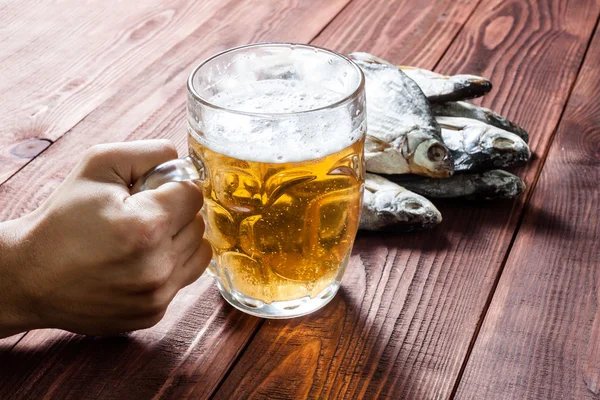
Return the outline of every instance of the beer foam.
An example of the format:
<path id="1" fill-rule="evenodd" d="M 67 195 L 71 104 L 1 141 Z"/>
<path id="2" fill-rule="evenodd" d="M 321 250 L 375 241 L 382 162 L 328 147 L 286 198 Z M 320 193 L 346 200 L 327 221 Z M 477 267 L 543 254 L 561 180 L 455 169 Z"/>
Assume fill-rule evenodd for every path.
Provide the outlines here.
<path id="1" fill-rule="evenodd" d="M 193 136 L 202 144 L 214 151 L 232 157 L 249 161 L 276 163 L 296 162 L 320 158 L 339 151 L 349 146 L 361 138 L 361 133 L 352 129 L 352 118 L 348 109 L 344 107 L 307 113 L 302 112 L 322 108 L 343 99 L 345 95 L 312 83 L 276 79 L 254 82 L 245 87 L 224 90 L 210 98 L 208 102 L 227 109 L 262 115 L 255 116 L 211 110 L 204 113 L 196 131 L 190 130 Z"/>
<path id="2" fill-rule="evenodd" d="M 237 88 L 232 90 L 226 90 L 217 94 L 210 98 L 210 102 L 221 107 L 234 110 L 253 113 L 267 113 L 272 114 L 302 112 L 325 107 L 342 99 L 345 95 L 305 81 L 274 79 L 254 82 L 241 90 Z"/>

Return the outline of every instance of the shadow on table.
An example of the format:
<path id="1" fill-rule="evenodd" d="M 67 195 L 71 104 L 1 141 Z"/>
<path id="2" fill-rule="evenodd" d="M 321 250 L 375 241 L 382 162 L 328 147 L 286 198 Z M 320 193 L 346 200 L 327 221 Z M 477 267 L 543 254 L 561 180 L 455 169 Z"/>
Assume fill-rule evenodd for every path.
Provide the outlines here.
<path id="1" fill-rule="evenodd" d="M 114 372 L 119 370 L 119 362 L 124 357 L 132 359 L 136 353 L 140 358 L 149 356 L 159 362 L 169 364 L 169 357 L 163 353 L 154 351 L 137 338 L 126 335 L 107 337 L 92 337 L 70 334 L 65 331 L 31 331 L 11 352 L 1 355 L 0 361 L 2 368 L 0 388 L 0 398 L 40 398 L 46 395 L 53 397 L 65 397 L 67 393 L 82 398 L 97 397 L 104 389 L 111 390 L 120 385 L 120 379 L 127 379 L 129 371 Z M 43 334 L 49 337 L 40 340 Z"/>
<path id="2" fill-rule="evenodd" d="M 441 223 L 432 229 L 403 232 L 401 227 L 392 227 L 383 232 L 358 231 L 358 241 L 382 244 L 399 248 L 425 251 L 450 249 L 452 241 L 458 238 L 472 240 L 494 240 L 500 232 L 508 228 L 512 223 L 514 227 L 524 211 L 527 217 L 522 219 L 521 229 L 538 226 L 542 229 L 535 232 L 553 235 L 564 235 L 572 232 L 573 228 L 570 222 L 562 216 L 530 203 L 524 210 L 519 202 L 525 199 L 511 200 L 504 200 L 480 201 L 461 199 L 436 199 L 435 203 L 442 215 L 443 219 Z"/>
<path id="3" fill-rule="evenodd" d="M 40 398 L 47 396 L 54 398 L 103 398 L 107 397 L 116 398 L 151 398 L 165 389 L 170 390 L 169 384 L 176 387 L 181 377 L 170 375 L 176 368 L 181 355 L 171 352 L 167 343 L 150 344 L 132 335 L 125 335 L 106 337 L 89 337 L 66 334 L 68 338 L 61 337 L 47 340 L 43 346 L 23 349 L 18 347 L 1 357 L 2 369 L 0 387 L 0 398 Z M 202 376 L 194 374 L 194 382 L 202 381 Z M 185 382 L 186 388 L 190 382 Z"/>
<path id="4" fill-rule="evenodd" d="M 168 396 L 194 390 L 201 399 L 214 388 L 230 364 L 229 353 L 236 354 L 243 342 L 236 339 L 228 340 L 229 335 L 244 335 L 240 331 L 246 329 L 250 333 L 257 319 L 234 310 L 224 304 L 213 284 L 204 294 L 199 291 L 205 283 L 195 284 L 181 291 L 163 320 L 153 328 L 120 335 L 101 337 L 83 336 L 55 330 L 30 331 L 11 352 L 0 355 L 0 398 L 40 398 L 46 395 L 53 398 L 152 398 L 158 394 Z M 230 347 L 225 349 L 219 347 L 219 342 L 227 342 Z"/>
<path id="5" fill-rule="evenodd" d="M 429 253 L 450 251 L 464 240 L 493 240 L 497 234 L 490 226 L 500 230 L 509 224 L 514 202 L 470 202 L 454 200 L 441 202 L 439 206 L 445 221 L 433 230 L 413 233 L 388 232 L 384 233 L 360 232 L 355 248 L 365 266 L 351 265 L 338 294 L 329 305 L 314 314 L 294 320 L 266 321 L 243 355 L 247 362 L 247 372 L 253 374 L 256 358 L 267 357 L 274 370 L 288 358 L 300 368 L 313 368 L 314 384 L 331 393 L 366 394 L 376 396 L 403 394 L 422 399 L 425 395 L 417 382 L 425 381 L 426 368 L 411 368 L 417 363 L 427 362 L 435 366 L 435 354 L 427 354 L 419 325 L 413 327 L 413 320 L 423 319 L 420 300 L 411 298 L 412 286 L 427 277 L 392 276 L 404 270 L 397 266 L 383 273 L 385 259 L 392 249 Z M 212 366 L 203 365 L 205 352 L 219 351 L 232 343 L 230 337 L 237 335 L 257 320 L 225 305 L 213 286 L 205 295 L 198 296 L 195 285 L 187 290 L 189 300 L 179 300 L 165 330 L 155 329 L 111 337 L 89 337 L 54 331 L 50 335 L 45 331 L 31 332 L 10 352 L 0 354 L 0 398 L 26 397 L 37 398 L 48 394 L 52 397 L 101 397 L 105 394 L 118 397 L 134 391 L 139 398 L 154 397 L 158 392 L 169 395 L 183 393 L 203 385 Z M 536 234 L 563 235 L 573 229 L 562 217 L 530 206 L 520 230 L 530 229 Z M 316 364 L 313 358 L 295 358 L 295 350 L 315 340 L 319 341 Z M 222 339 L 216 327 L 224 325 L 235 333 Z M 208 337 L 223 340 L 218 344 L 198 335 L 206 327 Z M 215 318 L 216 324 L 203 325 L 210 318 Z M 244 371 L 244 364 L 240 363 L 234 370 Z M 408 287 L 398 289 L 407 278 Z M 236 373 L 229 377 L 235 385 Z"/>
<path id="6" fill-rule="evenodd" d="M 518 218 L 513 213 L 518 210 L 523 224 L 521 228 L 537 225 L 543 226 L 547 233 L 553 235 L 560 235 L 571 232 L 572 228 L 570 222 L 561 215 L 554 213 L 543 207 L 530 203 L 523 209 L 519 202 L 525 199 L 513 200 L 471 201 L 461 201 L 457 199 L 439 201 L 437 205 L 445 218 L 441 225 L 443 227 L 445 222 L 446 229 L 450 232 L 468 233 L 473 232 L 478 234 L 487 230 L 503 229 L 507 227 L 512 219 Z"/>

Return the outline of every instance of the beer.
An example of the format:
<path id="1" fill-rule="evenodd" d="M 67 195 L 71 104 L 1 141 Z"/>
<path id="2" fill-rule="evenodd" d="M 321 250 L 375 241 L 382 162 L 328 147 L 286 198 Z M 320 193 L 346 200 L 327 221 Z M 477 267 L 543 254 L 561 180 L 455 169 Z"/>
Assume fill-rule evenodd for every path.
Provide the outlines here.
<path id="1" fill-rule="evenodd" d="M 190 146 L 194 154 L 204 161 L 208 175 L 203 187 L 205 205 L 203 211 L 206 223 L 206 236 L 213 246 L 215 263 L 219 266 L 218 277 L 222 284 L 244 295 L 267 303 L 315 296 L 333 282 L 351 249 L 358 226 L 361 205 L 362 159 L 362 139 L 336 153 L 314 160 L 285 163 L 266 163 L 240 160 L 212 151 L 190 137 Z"/>
<path id="2" fill-rule="evenodd" d="M 205 116 L 209 123 L 202 124 L 218 133 L 219 140 L 211 140 L 211 133 L 192 123 L 189 127 L 189 153 L 204 169 L 203 191 L 204 199 L 203 215 L 206 222 L 206 237 L 213 247 L 216 266 L 212 271 L 224 291 L 245 299 L 269 303 L 317 296 L 341 277 L 351 251 L 360 216 L 364 175 L 363 151 L 364 135 L 352 129 L 350 115 L 346 112 L 330 113 L 319 115 L 292 115 L 249 125 L 240 119 Z M 337 94 L 323 89 L 282 82 L 257 82 L 248 90 L 220 93 L 213 103 L 245 112 L 254 112 L 268 108 L 271 113 L 296 112 L 331 103 Z M 270 140 L 248 140 L 262 135 Z"/>

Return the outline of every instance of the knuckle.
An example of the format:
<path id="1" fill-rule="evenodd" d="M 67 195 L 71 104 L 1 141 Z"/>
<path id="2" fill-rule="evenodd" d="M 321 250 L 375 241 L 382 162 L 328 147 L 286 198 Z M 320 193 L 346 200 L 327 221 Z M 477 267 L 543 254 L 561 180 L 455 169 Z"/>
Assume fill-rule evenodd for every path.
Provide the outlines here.
<path id="1" fill-rule="evenodd" d="M 163 214 L 156 214 L 151 217 L 143 217 L 136 225 L 136 235 L 139 245 L 142 250 L 149 248 L 151 248 L 160 242 L 163 237 L 166 230 L 167 230 L 168 220 Z"/>
<path id="2" fill-rule="evenodd" d="M 153 293 L 157 291 L 164 285 L 165 281 L 159 277 L 146 277 L 140 279 L 136 284 L 138 291 L 146 293 Z"/>
<path id="3" fill-rule="evenodd" d="M 82 161 L 84 168 L 93 168 L 98 165 L 105 162 L 111 153 L 110 145 L 106 144 L 98 144 L 93 146 L 92 146 L 86 151 L 85 155 L 82 159 Z"/>
<path id="4" fill-rule="evenodd" d="M 106 153 L 107 149 L 106 150 L 107 145 L 105 144 L 96 144 L 87 149 L 87 154 L 88 158 L 94 158 L 102 155 Z"/>
<path id="5" fill-rule="evenodd" d="M 133 254 L 145 253 L 152 250 L 157 247 L 164 238 L 166 234 L 169 222 L 168 218 L 164 215 L 159 213 L 151 216 L 141 215 L 128 217 L 116 224 L 117 235 L 120 239 L 123 249 L 126 253 Z"/>
<path id="6" fill-rule="evenodd" d="M 191 181 L 181 181 L 185 185 L 186 191 L 186 197 L 189 198 L 194 207 L 198 209 L 198 210 L 202 207 L 204 198 L 201 189 L 195 182 Z"/>
<path id="7" fill-rule="evenodd" d="M 177 148 L 176 150 L 174 143 L 167 139 L 159 139 L 157 140 L 159 148 L 170 155 L 177 157 Z"/>
<path id="8" fill-rule="evenodd" d="M 168 280 L 168 276 L 164 277 L 160 272 L 136 272 L 122 281 L 121 286 L 127 293 L 139 295 L 141 300 L 138 304 L 140 314 L 145 315 L 158 310 L 158 308 L 154 308 L 157 303 L 155 297 L 160 290 L 164 287 Z"/>
<path id="9" fill-rule="evenodd" d="M 111 238 L 111 243 L 114 250 L 112 254 L 115 258 L 120 259 L 125 256 L 131 255 L 135 250 L 137 246 L 133 236 L 134 226 L 134 220 L 127 216 L 123 216 L 121 212 L 118 212 L 113 214 L 107 213 L 105 219 L 107 222 L 107 228 Z"/>
<path id="10" fill-rule="evenodd" d="M 147 304 L 147 312 L 151 315 L 161 314 L 165 312 L 169 304 L 169 299 L 165 296 L 154 291 L 150 297 Z"/>
<path id="11" fill-rule="evenodd" d="M 175 158 L 178 156 L 176 148 L 173 143 L 169 140 L 165 139 L 157 139 L 156 141 L 156 145 L 157 151 L 161 152 L 164 157 L 168 159 Z"/>
<path id="12" fill-rule="evenodd" d="M 201 190 L 195 182 L 183 180 L 183 181 L 165 183 L 164 186 L 169 188 L 168 193 L 164 192 L 156 195 L 162 200 L 167 196 L 177 201 L 185 211 L 191 211 L 198 212 L 201 208 L 203 204 L 203 196 Z"/>
<path id="13" fill-rule="evenodd" d="M 161 303 L 158 292 L 169 280 L 171 268 L 167 265 L 161 265 L 161 268 L 147 268 L 145 272 L 142 273 L 138 281 L 139 289 L 145 292 L 148 292 L 151 301 L 147 304 L 153 305 Z"/>
<path id="14" fill-rule="evenodd" d="M 85 159 L 92 161 L 103 160 L 110 156 L 114 151 L 114 145 L 110 144 L 97 144 L 92 146 L 87 150 Z"/>

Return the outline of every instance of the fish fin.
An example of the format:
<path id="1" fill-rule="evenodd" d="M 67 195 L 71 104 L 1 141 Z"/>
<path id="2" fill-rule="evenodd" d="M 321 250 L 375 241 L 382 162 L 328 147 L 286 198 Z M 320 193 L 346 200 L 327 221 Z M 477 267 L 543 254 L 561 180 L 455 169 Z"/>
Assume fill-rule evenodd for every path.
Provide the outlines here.
<path id="1" fill-rule="evenodd" d="M 368 152 L 379 152 L 383 151 L 388 148 L 392 147 L 389 143 L 370 135 L 366 135 L 365 146 L 365 151 Z"/>

